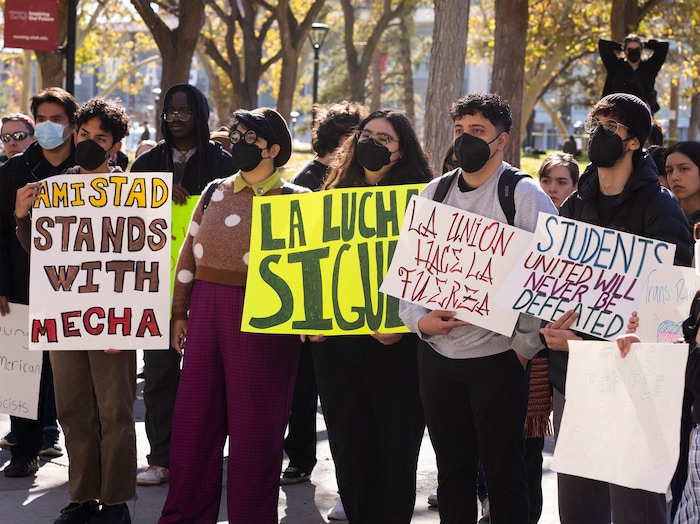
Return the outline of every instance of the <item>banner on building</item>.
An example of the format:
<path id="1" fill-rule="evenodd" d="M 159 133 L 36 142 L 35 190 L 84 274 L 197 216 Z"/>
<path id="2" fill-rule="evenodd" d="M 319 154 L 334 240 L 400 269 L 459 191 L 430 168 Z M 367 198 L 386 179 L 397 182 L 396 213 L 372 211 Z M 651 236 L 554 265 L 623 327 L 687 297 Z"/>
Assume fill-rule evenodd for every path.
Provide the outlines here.
<path id="1" fill-rule="evenodd" d="M 4 48 L 16 48 L 46 51 L 55 51 L 59 49 L 59 0 L 6 0 L 4 15 Z"/>

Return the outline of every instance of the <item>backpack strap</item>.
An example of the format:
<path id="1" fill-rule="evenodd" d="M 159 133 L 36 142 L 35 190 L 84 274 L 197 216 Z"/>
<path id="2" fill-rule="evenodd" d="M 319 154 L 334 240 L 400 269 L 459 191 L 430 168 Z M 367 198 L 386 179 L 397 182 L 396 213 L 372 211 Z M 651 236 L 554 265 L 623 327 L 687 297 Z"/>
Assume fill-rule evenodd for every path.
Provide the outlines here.
<path id="1" fill-rule="evenodd" d="M 439 182 L 432 200 L 439 202 L 442 202 L 446 196 L 452 183 L 455 179 L 462 171 L 456 168 L 454 171 L 440 178 Z"/>
<path id="2" fill-rule="evenodd" d="M 522 172 L 509 166 L 501 175 L 498 184 L 498 194 L 499 202 L 509 224 L 514 226 L 515 211 L 516 213 L 514 198 L 515 187 L 522 178 L 532 178 L 529 174 Z M 446 196 L 454 180 L 462 171 L 456 168 L 453 172 L 443 176 L 439 181 L 434 195 L 433 200 L 438 202 L 442 202 Z"/>
<path id="3" fill-rule="evenodd" d="M 219 185 L 224 179 L 224 178 L 213 179 L 207 188 L 203 198 L 203 211 L 205 211 L 208 206 L 210 202 L 214 192 Z"/>
<path id="4" fill-rule="evenodd" d="M 515 187 L 522 178 L 533 178 L 528 174 L 511 167 L 503 171 L 499 179 L 498 186 L 498 194 L 499 202 L 503 211 L 506 216 L 509 225 L 514 225 L 514 220 L 516 211 L 514 197 Z"/>

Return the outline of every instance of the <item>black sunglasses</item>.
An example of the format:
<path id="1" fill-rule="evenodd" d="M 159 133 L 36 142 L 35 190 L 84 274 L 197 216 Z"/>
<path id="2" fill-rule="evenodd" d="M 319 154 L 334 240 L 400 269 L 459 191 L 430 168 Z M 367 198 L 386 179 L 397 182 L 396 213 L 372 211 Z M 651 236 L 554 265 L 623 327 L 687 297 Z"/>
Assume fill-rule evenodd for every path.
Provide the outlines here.
<path id="1" fill-rule="evenodd" d="M 0 134 L 0 138 L 3 142 L 8 143 L 13 139 L 16 141 L 22 141 L 32 135 L 27 132 L 19 131 L 19 132 Z"/>

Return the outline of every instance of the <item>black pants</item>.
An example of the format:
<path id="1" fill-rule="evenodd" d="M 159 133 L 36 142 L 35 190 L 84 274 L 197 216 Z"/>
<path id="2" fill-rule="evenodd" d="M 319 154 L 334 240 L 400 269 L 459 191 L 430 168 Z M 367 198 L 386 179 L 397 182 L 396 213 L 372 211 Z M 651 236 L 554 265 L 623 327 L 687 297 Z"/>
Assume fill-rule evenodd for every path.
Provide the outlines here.
<path id="1" fill-rule="evenodd" d="M 529 495 L 530 511 L 530 524 L 537 524 L 541 516 L 543 508 L 542 475 L 542 453 L 544 445 L 544 437 L 532 437 L 524 440 L 525 448 L 525 457 Z"/>
<path id="2" fill-rule="evenodd" d="M 144 388 L 143 392 L 144 402 L 146 408 L 145 423 L 146 434 L 150 445 L 150 453 L 147 457 L 148 464 L 169 468 L 170 442 L 174 407 L 179 381 L 181 356 L 171 347 L 169 350 L 144 350 Z"/>
<path id="3" fill-rule="evenodd" d="M 316 463 L 316 419 L 318 398 L 311 343 L 307 340 L 302 346 L 296 379 L 293 399 L 287 434 L 284 443 L 284 450 L 289 458 L 289 466 L 299 468 L 302 472 L 311 473 Z"/>
<path id="4" fill-rule="evenodd" d="M 438 495 L 441 524 L 477 523 L 477 469 L 480 456 L 484 467 L 491 511 L 491 520 L 496 523 L 529 524 L 528 486 L 524 456 L 523 429 L 527 406 L 528 388 L 527 375 L 513 350 L 493 356 L 470 359 L 452 359 L 443 357 L 425 343 L 420 354 L 421 387 L 427 424 L 436 455 L 438 470 Z"/>
<path id="5" fill-rule="evenodd" d="M 417 353 L 418 337 L 407 334 L 398 342 L 387 347 L 368 336 L 329 337 L 325 342 L 314 344 L 313 353 L 319 395 L 328 431 L 329 443 L 335 464 L 338 487 L 345 511 L 351 524 L 409 524 L 415 507 L 417 462 L 425 426 L 418 385 Z"/>

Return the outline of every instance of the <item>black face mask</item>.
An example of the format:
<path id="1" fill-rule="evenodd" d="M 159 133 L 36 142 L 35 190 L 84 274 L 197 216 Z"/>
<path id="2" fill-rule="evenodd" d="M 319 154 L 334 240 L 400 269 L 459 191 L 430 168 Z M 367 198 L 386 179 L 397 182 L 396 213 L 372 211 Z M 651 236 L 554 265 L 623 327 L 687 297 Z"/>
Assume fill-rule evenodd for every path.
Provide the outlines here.
<path id="1" fill-rule="evenodd" d="M 588 148 L 589 160 L 596 166 L 606 168 L 612 167 L 624 153 L 623 140 L 616 134 L 609 135 L 600 128 L 589 138 Z"/>
<path id="2" fill-rule="evenodd" d="M 75 160 L 77 164 L 87 171 L 93 171 L 101 166 L 106 159 L 106 151 L 101 146 L 91 139 L 80 141 L 76 146 L 75 151 Z"/>
<path id="3" fill-rule="evenodd" d="M 262 149 L 253 144 L 248 144 L 242 140 L 237 143 L 232 145 L 232 150 L 231 150 L 234 167 L 240 170 L 240 171 L 249 172 L 255 169 L 262 162 Z"/>
<path id="4" fill-rule="evenodd" d="M 627 51 L 627 60 L 630 62 L 634 63 L 638 62 L 641 58 L 641 50 L 635 48 Z"/>
<path id="5" fill-rule="evenodd" d="M 356 150 L 356 158 L 359 164 L 364 168 L 370 171 L 375 172 L 379 171 L 382 167 L 388 165 L 390 162 L 391 152 L 384 146 L 378 143 L 373 139 L 369 139 L 363 142 L 358 142 Z"/>
<path id="6" fill-rule="evenodd" d="M 498 136 L 488 143 L 480 138 L 466 133 L 464 133 L 456 139 L 454 145 L 454 153 L 460 167 L 467 173 L 473 173 L 479 171 L 488 161 L 492 157 L 489 145 L 498 138 Z"/>

